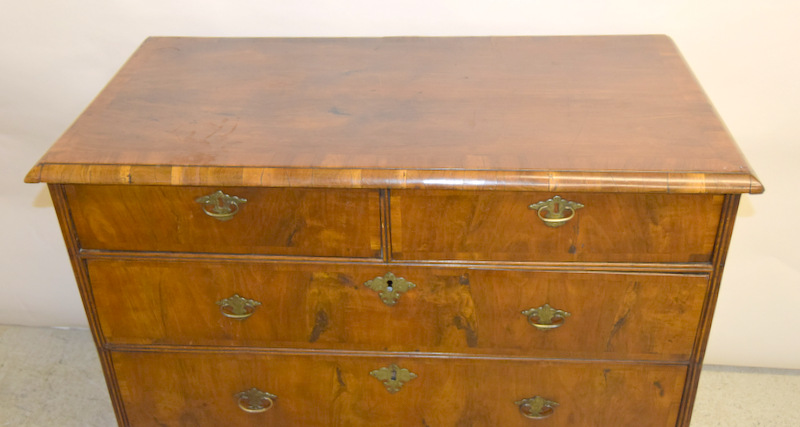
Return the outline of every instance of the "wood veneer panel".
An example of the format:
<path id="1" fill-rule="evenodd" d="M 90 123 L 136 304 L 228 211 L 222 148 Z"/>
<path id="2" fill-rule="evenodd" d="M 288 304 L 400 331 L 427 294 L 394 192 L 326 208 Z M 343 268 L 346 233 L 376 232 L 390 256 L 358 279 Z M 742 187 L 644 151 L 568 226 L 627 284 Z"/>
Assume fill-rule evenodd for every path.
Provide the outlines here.
<path id="1" fill-rule="evenodd" d="M 71 214 L 69 210 L 63 185 L 49 184 L 48 189 L 51 196 L 65 243 L 66 248 L 69 255 L 77 285 L 98 355 L 103 371 L 110 399 L 113 406 L 118 425 L 127 425 L 127 417 L 121 399 L 116 379 L 116 374 L 110 354 L 104 347 L 104 337 L 100 329 L 100 323 L 91 291 L 91 284 L 86 263 L 78 255 L 80 250 Z"/>
<path id="2" fill-rule="evenodd" d="M 707 287 L 707 275 L 681 275 L 536 272 L 320 264 L 246 263 L 88 260 L 93 292 L 106 341 L 113 344 L 226 346 L 441 352 L 583 358 L 689 361 L 695 339 L 695 333 Z M 387 306 L 364 282 L 390 271 L 415 283 L 416 287 L 402 295 L 394 306 Z M 534 329 L 521 311 L 547 304 L 572 313 L 561 328 L 548 331 Z M 243 321 L 222 317 L 216 302 L 235 294 L 262 302 L 251 317 Z"/>
<path id="3" fill-rule="evenodd" d="M 455 188 L 476 181 L 524 186 L 526 181 L 572 189 L 617 190 L 651 187 L 651 191 L 760 192 L 761 187 L 671 40 L 664 36 L 573 37 L 349 38 L 313 39 L 149 38 L 27 177 L 30 182 L 144 183 L 198 185 L 325 185 L 370 183 L 383 187 L 400 186 L 405 179 Z"/>
<path id="4" fill-rule="evenodd" d="M 377 190 L 315 190 L 311 189 L 139 186 L 66 185 L 67 197 L 82 248 L 114 250 L 292 255 L 379 258 L 381 251 L 380 199 Z M 195 199 L 218 191 L 245 198 L 246 202 L 232 220 L 220 221 L 205 214 L 201 205 Z"/>
<path id="5" fill-rule="evenodd" d="M 392 258 L 400 260 L 462 260 L 584 262 L 710 262 L 723 200 L 723 196 L 693 195 L 551 193 L 482 191 L 466 192 L 431 190 L 394 190 L 392 194 Z M 556 195 L 584 204 L 584 208 L 577 210 L 573 219 L 558 228 L 547 227 L 528 206 L 534 203 L 551 198 Z"/>
<path id="6" fill-rule="evenodd" d="M 741 195 L 730 195 L 726 197 L 716 243 L 713 262 L 715 269 L 710 279 L 710 286 L 701 320 L 698 326 L 697 342 L 695 346 L 696 350 L 693 356 L 693 360 L 689 367 L 681 413 L 679 419 L 679 426 L 689 426 L 697 391 L 707 344 L 710 334 L 713 317 L 720 288 L 727 255 L 730 244 Z"/>
<path id="7" fill-rule="evenodd" d="M 675 425 L 686 366 L 672 366 L 596 363 L 577 363 L 494 361 L 481 360 L 311 356 L 240 355 L 193 353 L 114 353 L 113 358 L 120 375 L 120 389 L 133 426 L 219 426 L 224 425 L 349 426 L 453 426 L 462 425 L 494 427 L 530 426 L 533 421 L 522 416 L 514 402 L 539 395 L 560 403 L 553 416 L 536 424 L 555 426 L 660 426 Z M 235 394 L 253 387 L 278 395 L 273 409 L 260 414 L 248 414 L 238 408 Z M 388 393 L 381 382 L 370 376 L 368 372 L 395 363 L 418 375 L 395 394 Z"/>

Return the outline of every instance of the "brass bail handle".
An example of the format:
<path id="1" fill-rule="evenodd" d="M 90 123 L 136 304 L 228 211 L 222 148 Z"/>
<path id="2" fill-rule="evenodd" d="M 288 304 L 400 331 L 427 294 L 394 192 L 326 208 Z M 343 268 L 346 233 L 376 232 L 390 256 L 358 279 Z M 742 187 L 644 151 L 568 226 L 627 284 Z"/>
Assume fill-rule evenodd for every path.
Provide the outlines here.
<path id="1" fill-rule="evenodd" d="M 202 204 L 202 208 L 205 214 L 214 218 L 220 221 L 227 221 L 233 218 L 239 211 L 241 206 L 245 204 L 248 200 L 235 196 L 231 196 L 224 193 L 220 190 L 212 194 L 196 198 L 195 202 Z"/>
<path id="2" fill-rule="evenodd" d="M 560 309 L 555 309 L 547 303 L 539 307 L 528 309 L 521 312 L 527 317 L 529 324 L 540 330 L 548 330 L 557 328 L 563 325 L 567 317 L 571 316 L 571 313 Z"/>
<path id="3" fill-rule="evenodd" d="M 238 405 L 241 410 L 250 413 L 263 413 L 270 409 L 274 406 L 274 401 L 278 397 L 270 393 L 261 391 L 256 388 L 251 388 L 251 389 L 238 393 L 234 396 L 238 399 Z"/>
<path id="4" fill-rule="evenodd" d="M 519 407 L 520 413 L 527 418 L 532 419 L 544 419 L 550 417 L 554 412 L 555 408 L 559 405 L 558 403 L 544 398 L 540 396 L 533 396 L 535 397 L 520 400 L 514 403 Z"/>
<path id="5" fill-rule="evenodd" d="M 257 306 L 261 306 L 261 302 L 255 300 L 242 297 L 237 294 L 235 294 L 229 297 L 216 302 L 220 309 L 221 314 L 226 317 L 239 320 L 243 320 L 251 316 L 254 312 Z"/>
<path id="6" fill-rule="evenodd" d="M 529 205 L 529 209 L 536 210 L 538 216 L 547 226 L 555 228 L 563 225 L 567 222 L 574 218 L 577 209 L 584 208 L 583 204 L 576 202 L 563 199 L 561 196 L 555 196 L 552 198 Z"/>

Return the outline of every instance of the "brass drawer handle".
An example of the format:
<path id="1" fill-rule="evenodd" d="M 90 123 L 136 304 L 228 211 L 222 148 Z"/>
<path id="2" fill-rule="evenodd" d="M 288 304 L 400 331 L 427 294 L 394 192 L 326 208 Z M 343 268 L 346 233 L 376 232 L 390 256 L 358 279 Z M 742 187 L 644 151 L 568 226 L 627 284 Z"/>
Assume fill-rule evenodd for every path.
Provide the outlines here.
<path id="1" fill-rule="evenodd" d="M 396 304 L 398 299 L 402 294 L 415 287 L 415 284 L 401 277 L 396 277 L 392 272 L 388 272 L 383 276 L 379 276 L 364 283 L 365 286 L 379 293 L 381 300 L 387 305 L 392 306 Z"/>
<path id="2" fill-rule="evenodd" d="M 584 204 L 566 200 L 559 196 L 529 205 L 529 209 L 536 210 L 539 218 L 549 227 L 560 227 L 573 218 L 576 210 L 584 207 Z"/>
<path id="3" fill-rule="evenodd" d="M 553 414 L 555 409 L 559 404 L 556 402 L 545 399 L 540 396 L 535 396 L 535 397 L 524 399 L 514 403 L 518 405 L 520 413 L 524 416 L 531 419 L 543 419 L 547 418 Z"/>
<path id="4" fill-rule="evenodd" d="M 522 311 L 522 314 L 526 316 L 530 324 L 540 330 L 548 330 L 557 328 L 563 325 L 565 321 L 565 318 L 571 316 L 571 313 L 558 309 L 552 307 L 547 303 L 537 308 L 533 308 Z"/>
<path id="5" fill-rule="evenodd" d="M 241 320 L 248 318 L 253 314 L 256 307 L 261 305 L 261 303 L 255 300 L 244 298 L 235 293 L 234 295 L 216 302 L 216 304 L 220 306 L 220 312 L 226 317 Z"/>
<path id="6" fill-rule="evenodd" d="M 271 409 L 274 405 L 274 401 L 278 397 L 270 393 L 261 391 L 256 388 L 251 388 L 251 389 L 238 393 L 234 396 L 238 399 L 238 405 L 241 410 L 250 413 L 261 413 Z"/>
<path id="7" fill-rule="evenodd" d="M 218 191 L 212 194 L 197 198 L 195 202 L 202 204 L 202 208 L 205 214 L 221 221 L 227 221 L 233 218 L 240 210 L 240 206 L 245 204 L 248 200 L 235 196 L 231 196 L 226 194 L 221 191 Z"/>
<path id="8" fill-rule="evenodd" d="M 406 382 L 418 377 L 417 375 L 405 368 L 400 368 L 397 364 L 392 364 L 387 367 L 383 367 L 379 369 L 371 371 L 370 375 L 382 382 L 388 392 L 393 394 L 398 392 Z"/>

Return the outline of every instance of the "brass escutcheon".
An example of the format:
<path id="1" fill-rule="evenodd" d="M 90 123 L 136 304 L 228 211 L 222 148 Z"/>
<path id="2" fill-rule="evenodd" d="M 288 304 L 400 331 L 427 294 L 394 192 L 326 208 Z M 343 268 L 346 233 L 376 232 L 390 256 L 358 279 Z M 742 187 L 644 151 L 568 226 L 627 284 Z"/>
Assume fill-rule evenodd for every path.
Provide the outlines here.
<path id="1" fill-rule="evenodd" d="M 552 415 L 554 411 L 554 408 L 558 406 L 557 402 L 552 401 L 545 399 L 540 396 L 533 396 L 535 397 L 523 399 L 514 403 L 518 405 L 520 413 L 524 416 L 531 419 L 543 419 Z"/>
<path id="2" fill-rule="evenodd" d="M 383 367 L 379 369 L 371 371 L 370 375 L 381 381 L 384 385 L 388 392 L 393 394 L 398 392 L 405 383 L 417 377 L 417 375 L 405 368 L 400 368 L 397 364 L 392 364 L 387 367 Z"/>
<path id="3" fill-rule="evenodd" d="M 256 388 L 251 388 L 252 389 L 237 393 L 234 397 L 238 398 L 238 404 L 239 408 L 248 413 L 261 413 L 271 409 L 274 405 L 274 401 L 278 397 L 270 393 L 261 391 Z"/>
<path id="4" fill-rule="evenodd" d="M 239 212 L 240 206 L 245 204 L 248 200 L 235 196 L 231 196 L 226 194 L 221 191 L 218 191 L 212 194 L 197 198 L 195 202 L 203 204 L 202 208 L 205 214 L 221 221 L 227 221 L 231 219 Z"/>
<path id="5" fill-rule="evenodd" d="M 540 330 L 548 330 L 557 328 L 563 325 L 565 318 L 571 316 L 571 313 L 558 309 L 553 308 L 553 307 L 546 303 L 538 308 L 533 308 L 522 311 L 522 314 L 526 316 L 530 324 Z"/>
<path id="6" fill-rule="evenodd" d="M 563 199 L 561 196 L 556 196 L 545 201 L 542 201 L 529 205 L 529 209 L 536 210 L 539 218 L 549 227 L 560 227 L 573 218 L 576 210 L 584 207 L 583 204 Z"/>
<path id="7" fill-rule="evenodd" d="M 401 277 L 396 277 L 393 273 L 388 272 L 383 276 L 379 276 L 364 283 L 365 286 L 379 293 L 381 300 L 387 305 L 392 306 L 396 304 L 398 299 L 402 294 L 415 287 L 415 284 Z"/>
<path id="8" fill-rule="evenodd" d="M 220 306 L 220 310 L 223 315 L 230 318 L 241 320 L 248 318 L 254 313 L 255 308 L 262 304 L 255 300 L 244 298 L 235 293 L 234 295 L 216 302 L 216 304 Z"/>

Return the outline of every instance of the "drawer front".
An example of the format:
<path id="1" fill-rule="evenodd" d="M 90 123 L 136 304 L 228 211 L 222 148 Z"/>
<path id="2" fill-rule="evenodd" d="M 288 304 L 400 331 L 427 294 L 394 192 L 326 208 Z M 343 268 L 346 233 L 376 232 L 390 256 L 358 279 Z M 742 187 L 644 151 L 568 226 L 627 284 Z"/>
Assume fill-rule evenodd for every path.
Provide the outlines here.
<path id="1" fill-rule="evenodd" d="M 381 244 L 380 204 L 378 191 L 369 190 L 332 189 L 236 188 L 141 186 L 99 186 L 79 185 L 66 187 L 68 203 L 82 248 L 115 250 L 255 254 L 356 257 L 379 257 Z M 246 200 L 233 203 L 225 200 L 208 200 L 208 204 L 196 201 L 205 196 L 214 195 L 217 191 Z M 221 214 L 214 211 L 216 205 L 221 206 Z M 231 211 L 232 215 L 225 213 L 225 208 Z M 206 211 L 218 216 L 212 218 Z"/>
<path id="2" fill-rule="evenodd" d="M 663 262 L 667 263 L 710 262 L 722 205 L 723 197 L 714 195 L 689 195 L 554 193 L 513 192 L 393 190 L 391 194 L 392 258 L 400 260 L 468 260 L 582 262 Z M 547 207 L 536 209 L 529 206 L 556 196 L 584 205 L 574 209 L 560 208 L 562 220 L 552 219 Z M 550 220 L 551 228 L 539 215 Z"/>
<path id="3" fill-rule="evenodd" d="M 439 426 L 604 426 L 675 426 L 686 370 L 685 366 L 645 365 L 601 363 L 565 363 L 510 360 L 451 359 L 305 355 L 182 353 L 115 353 L 112 357 L 124 406 L 132 426 L 248 426 L 252 425 L 309 426 Z M 547 419 L 536 420 L 523 416 L 517 403 L 538 396 L 557 404 Z M 237 394 L 254 388 L 275 396 L 271 401 L 254 397 L 253 404 L 269 409 L 259 413 L 246 413 L 238 405 L 248 406 L 249 400 L 237 398 Z M 390 378 L 392 364 L 396 365 L 396 392 L 390 393 L 383 381 Z"/>
<path id="4" fill-rule="evenodd" d="M 689 360 L 707 286 L 707 276 L 505 271 L 397 266 L 366 266 L 319 263 L 291 264 L 280 263 L 131 261 L 88 260 L 93 295 L 105 340 L 117 344 L 161 344 L 317 348 L 527 355 L 554 357 L 663 360 Z M 394 284 L 399 292 L 401 277 L 417 285 L 401 294 L 393 305 L 386 304 L 378 293 L 363 284 L 376 277 L 386 278 L 389 272 L 395 275 Z M 251 308 L 242 307 L 240 312 L 251 315 L 245 319 L 229 318 L 222 313 L 235 316 L 233 294 L 258 303 Z M 545 319 L 544 304 L 570 313 Z M 535 313 L 522 314 L 529 309 L 540 309 Z"/>

